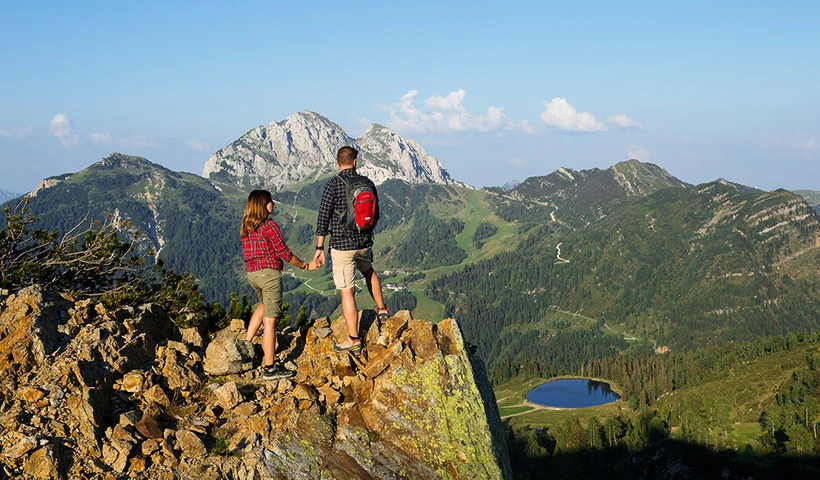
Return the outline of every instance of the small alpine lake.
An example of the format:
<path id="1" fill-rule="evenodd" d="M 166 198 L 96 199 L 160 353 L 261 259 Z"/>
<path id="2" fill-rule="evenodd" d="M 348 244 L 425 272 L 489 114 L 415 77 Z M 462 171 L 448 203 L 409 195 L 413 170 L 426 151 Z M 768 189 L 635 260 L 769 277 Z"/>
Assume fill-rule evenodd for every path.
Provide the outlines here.
<path id="1" fill-rule="evenodd" d="M 619 395 L 613 391 L 608 383 L 596 380 L 580 378 L 553 380 L 543 384 L 528 392 L 525 397 L 529 402 L 548 407 L 567 408 L 581 408 L 602 405 L 614 402 L 620 399 Z"/>

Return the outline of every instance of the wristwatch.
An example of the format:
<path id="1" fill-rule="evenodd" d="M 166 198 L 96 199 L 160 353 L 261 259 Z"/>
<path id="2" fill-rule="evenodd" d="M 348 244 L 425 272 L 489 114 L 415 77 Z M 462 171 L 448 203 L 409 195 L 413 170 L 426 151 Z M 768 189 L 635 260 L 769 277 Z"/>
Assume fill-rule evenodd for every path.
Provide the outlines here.
<path id="1" fill-rule="evenodd" d="M 324 247 L 322 246 L 316 246 L 316 250 L 324 250 Z"/>

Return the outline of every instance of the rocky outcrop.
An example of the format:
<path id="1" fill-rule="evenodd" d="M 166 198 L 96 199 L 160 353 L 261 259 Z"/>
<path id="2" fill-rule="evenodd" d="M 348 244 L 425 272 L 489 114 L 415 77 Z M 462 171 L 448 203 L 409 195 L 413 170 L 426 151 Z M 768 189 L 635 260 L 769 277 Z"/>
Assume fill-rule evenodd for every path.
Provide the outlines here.
<path id="1" fill-rule="evenodd" d="M 249 362 L 231 363 L 232 348 L 243 344 L 244 331 L 236 323 L 217 334 L 209 347 L 193 331 L 179 331 L 158 307 L 151 305 L 110 310 L 86 300 L 78 301 L 33 287 L 6 298 L 0 313 L 0 478 L 444 478 L 509 478 L 511 473 L 498 412 L 480 360 L 467 350 L 456 322 L 450 318 L 435 325 L 402 312 L 380 323 L 370 311 L 362 313 L 362 330 L 367 346 L 359 356 L 334 353 L 332 344 L 345 336 L 344 321 L 320 318 L 309 328 L 287 330 L 279 335 L 278 359 L 298 373 L 292 378 L 266 382 Z M 229 366 L 230 373 L 207 375 L 205 364 Z M 262 351 L 256 340 L 252 354 L 258 364 Z"/>
<path id="2" fill-rule="evenodd" d="M 337 171 L 335 160 L 337 150 L 343 146 L 352 146 L 360 150 L 359 172 L 370 177 L 377 185 L 388 179 L 400 179 L 410 183 L 436 183 L 448 185 L 465 185 L 452 179 L 437 159 L 428 154 L 414 141 L 408 140 L 380 125 L 372 125 L 358 140 L 348 136 L 339 125 L 316 113 L 307 111 L 294 113 L 281 122 L 276 122 L 254 128 L 229 145 L 215 152 L 207 161 L 202 175 L 216 184 L 244 189 L 259 188 L 278 190 L 304 182 L 314 181 Z"/>

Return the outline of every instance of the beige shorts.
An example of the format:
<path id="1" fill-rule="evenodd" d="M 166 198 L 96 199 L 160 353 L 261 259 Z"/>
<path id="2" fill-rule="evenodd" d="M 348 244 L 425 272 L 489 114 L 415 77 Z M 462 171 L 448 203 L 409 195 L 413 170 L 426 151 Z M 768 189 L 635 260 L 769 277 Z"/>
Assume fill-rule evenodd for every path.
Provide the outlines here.
<path id="1" fill-rule="evenodd" d="M 248 273 L 247 276 L 249 282 L 255 291 L 259 300 L 264 306 L 264 318 L 272 318 L 279 319 L 282 315 L 282 295 L 281 284 L 282 272 L 278 270 L 268 269 L 264 269 L 257 271 Z"/>
<path id="2" fill-rule="evenodd" d="M 354 266 L 362 273 L 372 270 L 372 248 L 365 248 L 358 250 L 347 250 L 343 251 L 339 250 L 331 249 L 332 272 L 335 286 L 340 290 L 354 287 L 354 277 L 355 273 Z"/>

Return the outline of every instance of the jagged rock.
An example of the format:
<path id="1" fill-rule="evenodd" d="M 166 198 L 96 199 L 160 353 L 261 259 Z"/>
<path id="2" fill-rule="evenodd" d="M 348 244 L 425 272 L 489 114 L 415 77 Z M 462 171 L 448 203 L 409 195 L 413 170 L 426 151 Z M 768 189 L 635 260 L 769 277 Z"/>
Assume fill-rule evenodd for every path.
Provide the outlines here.
<path id="1" fill-rule="evenodd" d="M 23 467 L 23 472 L 30 477 L 41 479 L 53 479 L 62 478 L 59 446 L 52 444 L 47 444 L 33 452 L 25 461 Z"/>
<path id="2" fill-rule="evenodd" d="M 235 415 L 246 416 L 250 416 L 256 413 L 259 409 L 256 403 L 250 402 L 245 402 L 240 404 L 233 408 L 233 412 Z"/>
<path id="3" fill-rule="evenodd" d="M 231 331 L 229 327 L 218 333 L 214 339 L 207 347 L 204 363 L 204 369 L 207 374 L 215 376 L 239 373 L 248 370 L 252 367 L 253 355 L 253 347 L 252 343 L 236 337 L 236 333 Z"/>
<path id="4" fill-rule="evenodd" d="M 149 456 L 160 449 L 160 442 L 153 438 L 147 440 L 142 443 L 141 448 L 142 455 Z"/>
<path id="5" fill-rule="evenodd" d="M 367 347 L 358 355 L 335 352 L 332 345 L 347 335 L 343 319 L 319 319 L 309 328 L 280 331 L 278 359 L 295 367 L 296 377 L 269 382 L 261 380 L 257 373 L 226 373 L 226 384 L 217 388 L 199 388 L 204 365 L 191 342 L 174 340 L 184 337 L 158 307 L 97 309 L 91 302 L 76 302 L 35 288 L 6 299 L 6 308 L 0 312 L 0 343 L 8 346 L 0 398 L 13 399 L 0 413 L 3 432 L 0 475 L 40 478 L 305 478 L 510 478 L 510 470 L 504 442 L 504 431 L 482 363 L 465 348 L 457 322 L 448 319 L 434 325 L 399 312 L 382 323 L 371 310 L 361 314 L 361 329 Z M 207 347 L 240 344 L 236 332 L 225 329 Z M 52 327 L 73 324 L 77 330 L 71 337 Z M 206 450 L 214 441 L 224 456 Z"/>
<path id="6" fill-rule="evenodd" d="M 29 403 L 33 403 L 38 401 L 45 397 L 45 393 L 41 390 L 37 388 L 26 387 L 22 387 L 17 390 L 17 395 L 22 399 Z"/>
<path id="7" fill-rule="evenodd" d="M 183 456 L 189 458 L 200 458 L 207 453 L 205 446 L 201 439 L 194 433 L 188 430 L 178 430 L 175 435 L 177 447 L 181 450 Z"/>
<path id="8" fill-rule="evenodd" d="M 148 403 L 155 403 L 166 407 L 170 406 L 170 400 L 166 392 L 158 385 L 154 385 L 143 393 L 143 399 Z"/>
<path id="9" fill-rule="evenodd" d="M 334 389 L 328 384 L 322 386 L 317 389 L 318 391 L 323 397 L 326 404 L 331 405 L 338 404 L 340 401 L 342 396 L 341 393 Z"/>
<path id="10" fill-rule="evenodd" d="M 426 153 L 419 144 L 412 140 L 406 139 L 387 128 L 373 123 L 362 136 L 355 140 L 347 135 L 341 127 L 316 113 L 307 111 L 294 113 L 281 122 L 275 122 L 252 129 L 231 144 L 215 152 L 207 161 L 203 169 L 203 176 L 217 183 L 230 185 L 244 189 L 261 187 L 277 189 L 309 180 L 315 180 L 334 171 L 336 151 L 343 146 L 352 146 L 360 151 L 359 172 L 370 177 L 377 185 L 391 178 L 401 179 L 409 183 L 436 183 L 448 185 L 465 185 L 452 179 L 450 175 L 437 159 Z"/>
<path id="11" fill-rule="evenodd" d="M 36 448 L 38 444 L 34 436 L 22 437 L 13 447 L 2 453 L 11 460 L 17 460 L 29 452 Z"/>
<path id="12" fill-rule="evenodd" d="M 162 374 L 165 378 L 165 382 L 170 390 L 177 390 L 188 391 L 195 390 L 201 384 L 201 380 L 195 372 L 185 364 L 186 359 L 179 350 L 173 349 L 169 349 L 166 351 Z"/>
<path id="13" fill-rule="evenodd" d="M 299 400 L 307 400 L 315 402 L 318 398 L 318 393 L 313 387 L 300 383 L 296 385 L 296 386 L 291 394 L 295 398 Z"/>
<path id="14" fill-rule="evenodd" d="M 221 407 L 225 410 L 230 410 L 242 402 L 243 398 L 237 387 L 235 382 L 229 382 L 214 390 L 214 393 L 218 400 Z"/>
<path id="15" fill-rule="evenodd" d="M 182 341 L 187 344 L 197 349 L 201 349 L 204 345 L 204 341 L 198 329 L 194 328 L 181 328 L 180 331 L 182 337 Z"/>
<path id="16" fill-rule="evenodd" d="M 145 372 L 138 370 L 134 370 L 127 373 L 123 376 L 120 389 L 127 392 L 136 393 L 143 390 L 145 383 Z"/>
<path id="17" fill-rule="evenodd" d="M 137 411 L 131 410 L 133 411 L 126 412 L 120 415 L 118 425 L 125 427 L 135 427 L 141 418 L 141 417 Z"/>
<path id="18" fill-rule="evenodd" d="M 140 434 L 149 439 L 159 438 L 163 437 L 163 433 L 154 417 L 146 413 L 142 417 L 135 425 L 135 427 Z"/>

